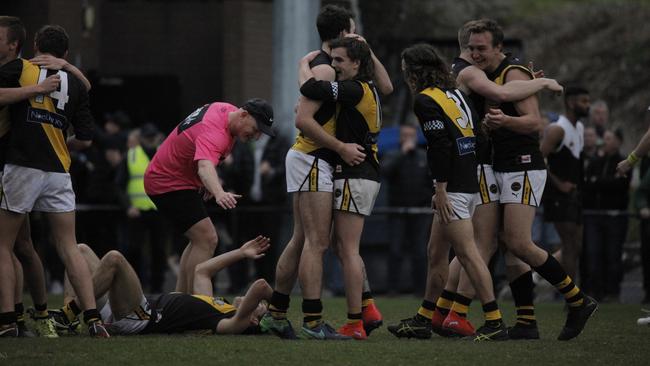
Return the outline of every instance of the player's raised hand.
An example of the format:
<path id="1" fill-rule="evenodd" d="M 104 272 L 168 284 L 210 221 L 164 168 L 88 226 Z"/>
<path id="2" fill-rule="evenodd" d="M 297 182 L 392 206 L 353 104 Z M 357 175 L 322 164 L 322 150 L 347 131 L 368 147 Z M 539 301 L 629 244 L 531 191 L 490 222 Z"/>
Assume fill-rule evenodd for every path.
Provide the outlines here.
<path id="1" fill-rule="evenodd" d="M 355 143 L 344 143 L 338 152 L 341 157 L 348 165 L 352 166 L 357 165 L 364 161 L 366 156 L 364 152 L 364 148 L 362 146 Z"/>
<path id="2" fill-rule="evenodd" d="M 535 78 L 541 78 L 545 77 L 545 74 L 543 70 L 544 69 L 535 71 L 534 69 L 534 65 L 533 61 L 529 61 L 528 65 L 528 69 L 530 70 L 534 77 Z"/>
<path id="3" fill-rule="evenodd" d="M 256 238 L 245 243 L 240 247 L 240 250 L 245 257 L 252 259 L 257 259 L 261 258 L 265 256 L 265 252 L 270 248 L 270 239 L 261 235 L 256 237 Z"/>
<path id="4" fill-rule="evenodd" d="M 354 38 L 365 43 L 367 43 L 366 39 L 362 36 L 358 34 L 354 33 L 349 33 L 345 35 L 345 37 L 350 38 Z"/>
<path id="5" fill-rule="evenodd" d="M 68 63 L 65 59 L 55 57 L 51 55 L 40 55 L 28 60 L 33 64 L 52 70 L 60 70 L 64 68 Z"/>
<path id="6" fill-rule="evenodd" d="M 315 59 L 321 51 L 320 50 L 316 50 L 308 53 L 301 59 L 301 62 L 305 62 L 308 63 Z"/>
<path id="7" fill-rule="evenodd" d="M 39 92 L 39 94 L 48 94 L 58 89 L 58 88 L 60 84 L 60 76 L 57 74 L 50 76 L 45 79 L 38 84 Z"/>
<path id="8" fill-rule="evenodd" d="M 546 87 L 546 88 L 555 93 L 559 96 L 563 93 L 564 89 L 562 85 L 558 83 L 555 79 L 544 79 L 547 80 Z"/>

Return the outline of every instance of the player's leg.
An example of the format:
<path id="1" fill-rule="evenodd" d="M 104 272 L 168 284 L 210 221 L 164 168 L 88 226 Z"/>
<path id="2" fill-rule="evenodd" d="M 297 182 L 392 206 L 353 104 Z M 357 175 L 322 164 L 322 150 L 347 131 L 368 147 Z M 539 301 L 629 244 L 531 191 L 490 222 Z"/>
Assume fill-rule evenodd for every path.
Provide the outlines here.
<path id="1" fill-rule="evenodd" d="M 345 326 L 339 329 L 339 333 L 354 337 L 356 339 L 366 339 L 367 335 L 363 327 L 362 316 L 363 263 L 359 251 L 360 241 L 365 219 L 363 215 L 337 210 L 334 213 L 334 228 L 337 252 L 342 264 L 347 303 L 348 318 Z"/>
<path id="2" fill-rule="evenodd" d="M 29 218 L 27 217 L 21 227 L 17 237 L 14 249 L 16 256 L 22 265 L 26 283 L 31 295 L 35 310 L 33 314 L 33 318 L 35 322 L 35 327 L 36 333 L 40 336 L 48 338 L 58 338 L 53 321 L 47 310 L 47 292 L 46 288 L 44 268 L 39 256 L 34 247 L 31 238 L 31 234 Z"/>
<path id="3" fill-rule="evenodd" d="M 399 338 L 412 338 L 426 339 L 431 337 L 432 327 L 432 318 L 436 309 L 436 301 L 441 294 L 447 281 L 449 263 L 448 259 L 450 246 L 444 235 L 442 224 L 437 216 L 438 215 L 434 215 L 427 247 L 427 257 L 428 261 L 427 274 L 424 297 L 422 303 L 417 312 L 412 318 L 405 319 L 395 325 L 388 326 L 387 329 L 392 333 Z"/>
<path id="4" fill-rule="evenodd" d="M 218 244 L 218 238 L 216 230 L 212 222 L 209 217 L 205 217 L 192 226 L 186 231 L 185 235 L 190 239 L 190 243 L 184 252 L 181 258 L 181 272 L 184 272 L 185 282 L 184 288 L 180 280 L 180 276 L 176 288 L 180 292 L 190 293 L 193 286 L 193 276 L 196 265 L 209 259 L 213 256 Z"/>
<path id="5" fill-rule="evenodd" d="M 313 333 L 314 329 L 319 329 L 323 326 L 321 297 L 323 273 L 323 256 L 330 244 L 330 233 L 332 214 L 332 192 L 311 192 L 307 194 L 301 194 L 299 208 L 305 234 L 305 241 L 299 265 L 299 277 L 303 298 L 302 306 L 304 315 L 302 332 L 307 336 Z"/>
<path id="6" fill-rule="evenodd" d="M 528 264 L 542 277 L 554 286 L 564 297 L 569 307 L 566 325 L 557 339 L 564 340 L 575 338 L 581 332 L 589 318 L 597 310 L 597 303 L 591 298 L 584 295 L 565 271 L 557 260 L 532 242 L 531 233 L 532 224 L 535 213 L 535 207 L 523 204 L 507 203 L 504 208 L 504 232 L 507 248 L 516 256 Z"/>
<path id="7" fill-rule="evenodd" d="M 16 324 L 16 318 L 14 296 L 16 288 L 16 278 L 14 264 L 13 260 L 14 256 L 13 248 L 19 230 L 26 215 L 14 213 L 0 208 L 0 336 L 18 336 L 18 331 Z"/>
<path id="8" fill-rule="evenodd" d="M 507 331 L 502 319 L 498 306 L 495 300 L 491 276 L 485 262 L 482 258 L 474 241 L 474 236 L 471 219 L 462 219 L 460 220 L 455 220 L 446 225 L 446 234 L 451 242 L 457 257 L 470 279 L 478 297 L 481 301 L 483 308 L 485 320 L 485 325 L 477 330 L 477 339 L 482 340 L 500 340 L 507 339 Z"/>
<path id="9" fill-rule="evenodd" d="M 475 333 L 474 327 L 467 319 L 467 315 L 471 302 L 475 295 L 475 290 L 469 277 L 455 257 L 450 266 L 450 277 L 444 292 L 438 300 L 437 309 L 445 318 L 440 323 L 441 327 L 458 335 L 467 336 Z M 487 265 L 497 249 L 495 236 L 499 220 L 499 210 L 498 201 L 493 201 L 477 206 L 472 217 L 472 224 L 474 231 L 474 238 L 481 258 Z M 449 303 L 446 298 L 450 298 L 454 301 L 448 309 Z M 458 284 L 454 287 L 454 277 Z M 437 324 L 434 320 L 434 329 Z"/>
<path id="10" fill-rule="evenodd" d="M 260 326 L 263 332 L 272 332 L 282 338 L 291 339 L 296 339 L 295 332 L 291 324 L 287 319 L 287 313 L 290 302 L 290 294 L 297 280 L 299 263 L 304 243 L 304 234 L 298 206 L 299 204 L 299 195 L 305 193 L 297 192 L 292 193 L 293 219 L 293 231 L 292 236 L 278 259 L 275 275 L 275 287 L 269 302 L 268 311 L 260 321 Z"/>
<path id="11" fill-rule="evenodd" d="M 237 308 L 235 315 L 231 318 L 221 320 L 218 324 L 216 330 L 218 334 L 240 334 L 246 330 L 249 327 L 257 323 L 256 314 L 261 300 L 268 300 L 272 297 L 273 290 L 266 281 L 262 279 L 257 279 L 250 287 Z"/>
<path id="12" fill-rule="evenodd" d="M 562 243 L 562 255 L 559 260 L 568 275 L 572 278 L 576 278 L 579 260 L 582 247 L 582 226 L 570 221 L 564 221 L 562 222 L 555 222 L 554 225 Z"/>
<path id="13" fill-rule="evenodd" d="M 103 326 L 100 315 L 97 309 L 94 294 L 91 274 L 87 265 L 84 260 L 80 250 L 77 245 L 75 233 L 75 211 L 68 212 L 53 212 L 47 213 L 57 251 L 65 267 L 70 282 L 75 291 L 80 307 L 84 312 L 84 322 L 88 325 L 91 336 L 105 338 L 110 336 Z"/>

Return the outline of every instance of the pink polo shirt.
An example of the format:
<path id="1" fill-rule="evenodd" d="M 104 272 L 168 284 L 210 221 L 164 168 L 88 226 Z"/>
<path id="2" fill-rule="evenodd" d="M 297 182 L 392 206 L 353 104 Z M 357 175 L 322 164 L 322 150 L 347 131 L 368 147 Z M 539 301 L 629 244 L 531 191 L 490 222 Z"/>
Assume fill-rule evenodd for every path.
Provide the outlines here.
<path id="1" fill-rule="evenodd" d="M 156 195 L 173 191 L 202 188 L 203 185 L 198 175 L 198 160 L 210 160 L 216 167 L 232 150 L 235 140 L 228 130 L 228 114 L 239 108 L 227 103 L 212 103 L 196 110 L 175 128 L 168 136 L 156 152 L 145 173 L 144 180 L 145 190 L 148 195 Z"/>

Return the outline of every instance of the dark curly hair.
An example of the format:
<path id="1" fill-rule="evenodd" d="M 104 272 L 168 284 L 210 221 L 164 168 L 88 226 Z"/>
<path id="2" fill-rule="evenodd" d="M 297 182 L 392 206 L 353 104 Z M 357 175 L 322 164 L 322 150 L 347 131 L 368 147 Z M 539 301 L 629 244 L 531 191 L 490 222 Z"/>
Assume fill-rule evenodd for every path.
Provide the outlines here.
<path id="1" fill-rule="evenodd" d="M 402 51 L 401 57 L 403 64 L 403 72 L 405 80 L 414 93 L 416 93 L 430 87 L 437 87 L 443 89 L 452 89 L 456 87 L 456 82 L 450 71 L 445 60 L 440 57 L 433 46 L 426 44 L 417 44 Z"/>
<path id="2" fill-rule="evenodd" d="M 69 38 L 64 28 L 57 25 L 45 25 L 36 33 L 35 38 L 36 48 L 42 53 L 49 53 L 59 58 L 63 58 L 68 50 L 69 44 Z"/>
<path id="3" fill-rule="evenodd" d="M 350 32 L 350 28 L 351 24 L 350 20 L 354 18 L 353 14 L 348 10 L 342 7 L 335 5 L 325 5 L 318 14 L 316 24 L 319 35 L 322 42 L 329 41 L 337 38 L 343 30 Z"/>
<path id="4" fill-rule="evenodd" d="M 359 61 L 360 63 L 358 73 L 354 80 L 371 81 L 374 77 L 375 70 L 371 55 L 370 49 L 366 42 L 357 39 L 353 37 L 344 37 L 335 40 L 330 43 L 331 50 L 338 48 L 345 48 L 348 56 L 352 61 Z"/>

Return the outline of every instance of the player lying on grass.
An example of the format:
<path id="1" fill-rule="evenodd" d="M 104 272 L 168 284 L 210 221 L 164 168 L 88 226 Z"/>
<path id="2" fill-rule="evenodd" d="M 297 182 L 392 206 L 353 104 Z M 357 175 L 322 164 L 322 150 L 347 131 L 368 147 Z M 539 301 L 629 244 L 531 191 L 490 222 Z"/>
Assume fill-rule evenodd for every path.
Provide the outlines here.
<path id="1" fill-rule="evenodd" d="M 217 334 L 232 334 L 257 333 L 259 319 L 266 311 L 264 300 L 270 299 L 273 291 L 266 281 L 261 279 L 254 282 L 243 297 L 236 297 L 232 305 L 222 298 L 213 296 L 212 276 L 221 270 L 236 262 L 245 258 L 256 259 L 263 257 L 270 246 L 270 239 L 260 236 L 245 243 L 239 248 L 220 255 L 197 265 L 194 275 L 194 282 L 193 294 L 177 293 L 162 294 L 158 298 L 148 299 L 144 296 L 141 284 L 134 270 L 121 253 L 114 250 L 109 252 L 100 260 L 90 247 L 84 244 L 78 244 L 93 275 L 93 285 L 102 318 L 111 334 L 121 335 L 163 333 L 180 333 L 188 331 L 210 331 Z M 76 297 L 66 279 L 63 309 L 52 311 L 59 330 L 74 333 L 79 323 L 78 319 L 79 309 Z"/>

